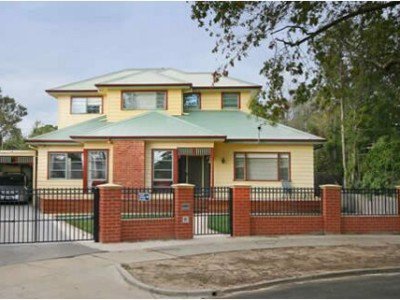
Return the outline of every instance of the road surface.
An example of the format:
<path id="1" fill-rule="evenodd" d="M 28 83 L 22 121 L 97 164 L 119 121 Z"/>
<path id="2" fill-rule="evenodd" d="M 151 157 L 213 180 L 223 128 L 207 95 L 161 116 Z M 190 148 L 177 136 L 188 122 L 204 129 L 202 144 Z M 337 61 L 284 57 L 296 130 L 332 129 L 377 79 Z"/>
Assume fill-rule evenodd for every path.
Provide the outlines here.
<path id="1" fill-rule="evenodd" d="M 400 298 L 400 273 L 390 274 L 383 274 L 359 276 L 336 279 L 316 281 L 305 283 L 288 284 L 267 289 L 233 295 L 228 297 L 247 299 L 253 298 L 257 299 L 266 298 L 289 298 L 293 299 L 304 298 L 350 298 L 354 299 L 361 298 L 386 298 Z"/>

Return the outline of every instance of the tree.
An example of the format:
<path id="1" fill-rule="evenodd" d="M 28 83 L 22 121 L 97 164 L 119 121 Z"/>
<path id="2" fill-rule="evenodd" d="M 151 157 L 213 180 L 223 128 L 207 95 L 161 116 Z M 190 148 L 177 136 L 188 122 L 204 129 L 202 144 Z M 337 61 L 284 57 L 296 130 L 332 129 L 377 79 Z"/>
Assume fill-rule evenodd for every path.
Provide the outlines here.
<path id="1" fill-rule="evenodd" d="M 28 145 L 25 142 L 24 138 L 20 129 L 18 128 L 14 128 L 11 132 L 9 136 L 3 145 L 3 149 L 8 150 L 23 150 L 28 149 Z"/>
<path id="2" fill-rule="evenodd" d="M 13 132 L 15 134 L 18 129 L 17 124 L 21 121 L 23 117 L 27 115 L 27 109 L 23 106 L 17 103 L 16 100 L 7 96 L 3 96 L 0 88 L 0 149 L 3 149 L 5 141 L 12 136 Z"/>
<path id="3" fill-rule="evenodd" d="M 57 126 L 56 126 L 49 124 L 44 124 L 40 121 L 35 121 L 34 125 L 30 134 L 29 135 L 30 138 L 47 133 L 57 130 Z"/>
<path id="4" fill-rule="evenodd" d="M 321 37 L 347 22 L 353 27 L 346 33 L 351 34 L 357 29 L 361 29 L 373 22 L 375 18 L 383 18 L 394 25 L 397 31 L 392 32 L 391 41 L 398 44 L 394 47 L 387 47 L 380 57 L 376 56 L 372 59 L 359 55 L 368 63 L 389 74 L 394 67 L 398 67 L 400 61 L 398 57 L 400 34 L 399 25 L 400 19 L 399 2 L 286 2 L 197 2 L 192 5 L 192 19 L 196 20 L 200 27 L 204 27 L 209 34 L 217 39 L 213 52 L 220 53 L 226 61 L 215 75 L 216 81 L 220 75 L 227 75 L 230 67 L 249 55 L 250 51 L 254 48 L 262 47 L 266 49 L 266 54 L 269 58 L 264 63 L 259 73 L 266 77 L 266 89 L 262 96 L 269 100 L 263 105 L 254 102 L 251 108 L 271 120 L 276 120 L 284 116 L 290 106 L 288 95 L 292 95 L 295 104 L 310 100 L 312 90 L 321 80 L 320 69 L 315 59 L 325 54 L 319 43 Z M 383 44 L 378 44 L 378 40 L 370 39 L 376 49 Z"/>
<path id="5" fill-rule="evenodd" d="M 327 141 L 316 153 L 316 169 L 330 170 L 334 173 L 342 172 L 344 186 L 356 186 L 361 184 L 362 176 L 361 172 L 368 172 L 365 159 L 369 159 L 368 152 L 381 136 L 397 136 L 399 129 L 397 125 L 400 114 L 400 61 L 397 54 L 400 50 L 400 2 L 239 2 L 210 3 L 198 2 L 192 5 L 192 17 L 212 35 L 217 37 L 216 47 L 212 51 L 222 53 L 227 62 L 217 71 L 216 80 L 221 75 L 227 75 L 229 67 L 234 66 L 236 62 L 247 56 L 252 48 L 264 47 L 268 58 L 263 64 L 260 73 L 266 77 L 266 90 L 260 95 L 268 100 L 263 103 L 254 98 L 250 106 L 252 112 L 273 121 L 281 120 L 294 124 L 301 120 L 312 127 L 315 119 Z M 295 114 L 296 106 L 300 108 Z M 303 105 L 310 102 L 311 106 Z"/>
<path id="6" fill-rule="evenodd" d="M 368 156 L 363 167 L 366 171 L 363 176 L 362 185 L 367 187 L 378 188 L 394 187 L 400 183 L 400 174 L 398 170 L 400 169 L 400 137 L 395 138 L 386 136 L 380 138 L 372 147 L 366 156 Z"/>

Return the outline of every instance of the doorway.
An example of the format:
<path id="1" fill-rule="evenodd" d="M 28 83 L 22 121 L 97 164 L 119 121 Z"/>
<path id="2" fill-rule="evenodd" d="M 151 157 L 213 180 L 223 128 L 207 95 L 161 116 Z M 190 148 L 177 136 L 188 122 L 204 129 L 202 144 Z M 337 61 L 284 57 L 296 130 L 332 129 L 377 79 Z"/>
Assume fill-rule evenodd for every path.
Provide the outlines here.
<path id="1" fill-rule="evenodd" d="M 187 183 L 194 184 L 198 188 L 206 188 L 210 187 L 210 169 L 211 171 L 210 162 L 210 155 L 196 156 L 183 155 L 179 157 L 178 168 L 179 166 L 178 175 L 178 179 L 179 183 Z"/>

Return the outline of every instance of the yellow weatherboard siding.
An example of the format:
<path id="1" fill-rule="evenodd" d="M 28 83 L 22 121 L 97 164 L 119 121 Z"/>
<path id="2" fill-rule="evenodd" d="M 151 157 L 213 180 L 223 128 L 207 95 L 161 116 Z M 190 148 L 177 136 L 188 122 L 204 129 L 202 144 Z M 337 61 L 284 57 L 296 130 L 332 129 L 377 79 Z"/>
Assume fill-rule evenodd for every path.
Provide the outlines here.
<path id="1" fill-rule="evenodd" d="M 73 188 L 83 188 L 83 179 L 48 179 L 48 154 L 51 152 L 83 152 L 84 149 L 109 150 L 109 164 L 108 168 L 109 172 L 109 181 L 112 182 L 113 178 L 112 169 L 113 171 L 113 145 L 109 143 L 105 142 L 93 142 L 89 143 L 85 143 L 85 145 L 63 146 L 38 146 L 38 157 L 37 180 L 37 188 L 54 188 L 58 187 Z"/>
<path id="2" fill-rule="evenodd" d="M 201 93 L 201 109 L 204 110 L 221 110 L 222 100 L 222 93 L 225 92 L 233 92 L 231 91 L 225 90 L 227 91 L 215 90 L 200 90 L 199 93 Z M 236 92 L 240 92 L 241 106 L 240 110 L 247 112 L 249 111 L 248 106 L 249 101 L 251 98 L 251 92 L 249 91 L 233 91 Z"/>
<path id="3" fill-rule="evenodd" d="M 288 152 L 291 156 L 291 180 L 293 187 L 313 187 L 314 182 L 313 171 L 314 173 L 313 145 L 279 145 L 229 144 L 218 142 L 181 142 L 167 141 L 165 142 L 146 142 L 145 174 L 145 181 L 146 187 L 151 187 L 152 181 L 152 149 L 174 149 L 182 147 L 192 148 L 214 148 L 214 186 L 231 186 L 240 183 L 244 183 L 252 186 L 267 187 L 281 187 L 282 183 L 278 181 L 234 181 L 234 152 Z M 224 163 L 221 162 L 224 158 Z"/>
<path id="4" fill-rule="evenodd" d="M 83 180 L 81 179 L 65 180 L 67 179 L 48 179 L 48 156 L 49 152 L 83 152 L 83 146 L 38 146 L 38 155 L 37 178 L 37 187 L 40 188 L 82 188 L 83 184 Z"/>
<path id="5" fill-rule="evenodd" d="M 313 187 L 314 182 L 313 149 L 313 145 L 269 145 L 235 144 L 215 143 L 214 152 L 215 186 L 229 186 L 240 183 L 244 183 L 253 186 L 281 187 L 282 186 L 281 182 L 273 181 L 234 181 L 234 152 L 258 152 L 289 152 L 291 155 L 291 179 L 293 187 Z M 224 163 L 221 162 L 224 158 Z"/>
<path id="6" fill-rule="evenodd" d="M 129 89 L 114 88 L 112 89 L 102 89 L 99 97 L 103 94 L 103 114 L 106 115 L 108 121 L 113 122 L 120 121 L 127 118 L 139 115 L 150 110 L 123 110 L 121 106 L 122 91 L 126 91 Z M 58 104 L 58 127 L 61 128 L 83 122 L 98 117 L 102 114 L 71 114 L 71 98 L 74 97 L 97 96 L 94 94 L 85 94 L 79 93 L 77 94 L 64 94 L 56 97 Z M 167 91 L 167 110 L 160 110 L 172 115 L 181 115 L 183 112 L 183 93 L 189 92 L 180 88 L 167 89 L 163 88 L 146 89 L 141 88 L 135 88 L 128 91 L 154 90 Z M 198 91 L 201 95 L 201 110 L 221 110 L 222 92 L 230 92 L 227 90 L 218 90 L 207 89 Z M 253 94 L 253 92 L 247 90 L 241 91 L 236 90 L 235 92 L 240 92 L 241 104 L 241 110 L 249 113 L 248 104 Z"/>
<path id="7" fill-rule="evenodd" d="M 125 90 L 117 89 L 108 89 L 104 98 L 107 103 L 108 109 L 107 114 L 106 112 L 108 121 L 113 122 L 120 121 L 127 118 L 131 117 L 136 116 L 150 110 L 122 110 L 122 91 Z M 167 92 L 167 109 L 162 111 L 166 112 L 172 115 L 180 115 L 182 112 L 182 89 L 168 89 Z M 129 91 L 139 91 L 144 89 L 129 89 Z M 146 90 L 158 90 L 163 91 L 167 89 L 151 89 L 150 88 Z"/>
<path id="8" fill-rule="evenodd" d="M 56 97 L 58 104 L 58 124 L 57 124 L 60 129 L 65 127 L 86 121 L 98 117 L 103 114 L 71 114 L 71 97 L 75 96 L 80 97 L 86 97 L 83 95 L 77 95 L 64 95 Z M 106 115 L 107 111 L 105 101 L 103 99 L 103 111 Z"/>

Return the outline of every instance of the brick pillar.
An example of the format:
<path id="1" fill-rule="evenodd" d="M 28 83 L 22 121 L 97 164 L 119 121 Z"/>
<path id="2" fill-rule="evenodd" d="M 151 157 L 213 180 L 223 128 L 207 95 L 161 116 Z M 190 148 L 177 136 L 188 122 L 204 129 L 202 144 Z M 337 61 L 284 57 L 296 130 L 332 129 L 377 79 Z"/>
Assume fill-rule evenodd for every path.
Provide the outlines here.
<path id="1" fill-rule="evenodd" d="M 319 187 L 321 187 L 322 191 L 322 204 L 323 210 L 324 230 L 325 234 L 341 234 L 341 185 L 323 185 Z"/>
<path id="2" fill-rule="evenodd" d="M 174 188 L 174 209 L 175 231 L 175 239 L 191 239 L 193 238 L 194 198 L 194 185 L 190 184 L 175 184 L 171 186 Z"/>
<path id="3" fill-rule="evenodd" d="M 251 232 L 250 231 L 250 220 L 251 208 L 250 204 L 251 196 L 251 190 L 250 186 L 244 185 L 235 185 L 232 189 L 232 232 L 232 236 L 249 236 Z"/>
<path id="4" fill-rule="evenodd" d="M 100 201 L 99 205 L 100 209 L 99 220 L 99 241 L 104 243 L 121 242 L 121 213 L 122 201 L 121 196 L 122 186 L 114 184 L 103 184 L 98 186 L 100 195 Z"/>

